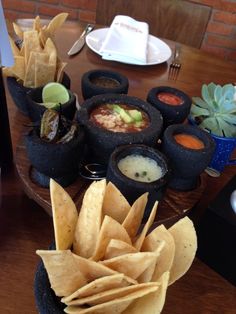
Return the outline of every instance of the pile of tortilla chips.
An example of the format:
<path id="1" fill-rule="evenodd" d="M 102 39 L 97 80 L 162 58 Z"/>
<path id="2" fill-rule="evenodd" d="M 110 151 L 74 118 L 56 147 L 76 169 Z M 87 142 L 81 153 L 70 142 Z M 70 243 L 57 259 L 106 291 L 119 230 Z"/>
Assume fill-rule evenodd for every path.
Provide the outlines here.
<path id="1" fill-rule="evenodd" d="M 115 313 L 138 314 L 145 313 L 149 314 L 160 313 L 164 305 L 167 287 L 185 274 L 191 265 L 197 249 L 197 242 L 196 233 L 192 221 L 186 217 L 180 220 L 168 230 L 162 224 L 148 234 L 150 228 L 156 215 L 157 202 L 153 207 L 149 218 L 141 231 L 139 230 L 147 201 L 147 192 L 138 198 L 131 207 L 117 188 L 111 183 L 106 184 L 105 180 L 92 183 L 85 193 L 79 215 L 73 201 L 63 188 L 58 185 L 55 181 L 51 180 L 50 188 L 55 236 L 56 250 L 48 251 L 38 250 L 37 254 L 41 257 L 48 274 L 51 286 L 57 296 L 62 297 L 61 301 L 66 304 L 65 313 L 95 313 L 110 314 Z"/>
<path id="2" fill-rule="evenodd" d="M 41 86 L 54 81 L 61 82 L 63 71 L 66 65 L 67 64 L 59 60 L 56 47 L 53 41 L 53 37 L 56 31 L 65 21 L 68 15 L 67 13 L 60 13 L 51 20 L 48 25 L 41 26 L 40 16 L 38 16 L 34 19 L 32 28 L 31 30 L 23 31 L 17 23 L 13 23 L 13 27 L 17 37 L 22 42 L 19 48 L 11 37 L 9 37 L 14 57 L 15 64 L 11 67 L 5 67 L 3 70 L 4 75 L 14 77 L 26 87 L 32 88 Z"/>

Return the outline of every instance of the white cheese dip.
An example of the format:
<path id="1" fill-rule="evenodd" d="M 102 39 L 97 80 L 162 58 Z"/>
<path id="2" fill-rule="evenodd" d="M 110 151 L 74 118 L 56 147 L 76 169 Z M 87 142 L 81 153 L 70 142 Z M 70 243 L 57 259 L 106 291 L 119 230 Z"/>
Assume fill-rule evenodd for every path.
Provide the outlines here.
<path id="1" fill-rule="evenodd" d="M 127 177 L 136 181 L 149 183 L 157 180 L 163 176 L 162 170 L 160 166 L 158 165 L 156 161 L 148 157 L 145 157 L 141 155 L 137 155 L 133 154 L 134 155 L 129 155 L 122 159 L 118 162 L 118 167 L 121 172 Z"/>

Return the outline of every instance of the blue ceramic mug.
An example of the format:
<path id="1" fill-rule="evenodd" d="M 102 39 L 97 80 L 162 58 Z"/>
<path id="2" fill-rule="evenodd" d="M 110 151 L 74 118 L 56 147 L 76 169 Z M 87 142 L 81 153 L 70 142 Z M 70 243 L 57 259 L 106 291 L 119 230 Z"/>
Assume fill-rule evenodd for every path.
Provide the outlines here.
<path id="1" fill-rule="evenodd" d="M 236 165 L 236 159 L 231 159 L 232 154 L 233 152 L 236 148 L 236 138 L 232 138 L 222 137 L 211 134 L 211 135 L 214 140 L 216 144 L 215 153 L 214 151 L 213 157 L 208 167 L 209 170 L 215 172 L 216 175 L 220 175 L 220 173 L 224 170 L 225 166 L 230 165 Z"/>

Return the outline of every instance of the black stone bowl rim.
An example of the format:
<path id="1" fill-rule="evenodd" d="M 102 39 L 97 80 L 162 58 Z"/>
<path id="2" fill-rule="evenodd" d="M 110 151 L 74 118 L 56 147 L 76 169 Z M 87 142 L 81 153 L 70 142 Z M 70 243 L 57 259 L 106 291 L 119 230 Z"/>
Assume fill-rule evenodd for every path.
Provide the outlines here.
<path id="1" fill-rule="evenodd" d="M 119 175 L 122 180 L 126 181 L 128 185 L 135 185 L 142 189 L 150 189 L 151 186 L 155 185 L 155 186 L 159 185 L 160 187 L 164 185 L 167 181 L 169 177 L 170 173 L 169 165 L 168 164 L 168 160 L 164 154 L 158 150 L 152 147 L 146 145 L 140 144 L 131 144 L 127 145 L 122 145 L 116 148 L 112 154 L 109 161 L 109 168 L 116 172 L 116 175 Z M 163 175 L 158 179 L 154 181 L 150 182 L 142 182 L 134 180 L 126 176 L 122 173 L 118 167 L 118 162 L 123 158 L 132 154 L 141 155 L 145 157 L 148 157 L 155 160 L 161 161 L 161 164 L 157 164 L 161 167 L 161 169 L 165 171 Z"/>
<path id="2" fill-rule="evenodd" d="M 91 128 L 102 134 L 107 135 L 118 136 L 116 135 L 122 136 L 123 139 L 127 140 L 130 138 L 134 139 L 135 135 L 140 136 L 141 133 L 144 136 L 148 136 L 153 134 L 153 129 L 158 127 L 162 128 L 163 120 L 162 116 L 158 109 L 154 108 L 153 106 L 141 99 L 136 97 L 126 95 L 116 94 L 104 94 L 100 95 L 97 95 L 85 100 L 77 114 L 77 118 L 80 124 L 87 126 L 85 127 Z M 111 101 L 117 104 L 122 103 L 138 108 L 144 111 L 148 116 L 150 120 L 149 126 L 142 130 L 138 132 L 115 132 L 107 130 L 107 129 L 96 126 L 93 122 L 90 121 L 89 116 L 92 110 L 98 106 L 109 102 Z"/>
<path id="3" fill-rule="evenodd" d="M 85 88 L 85 84 L 89 89 L 94 89 L 94 93 L 96 92 L 100 94 L 111 93 L 127 93 L 128 89 L 129 83 L 128 79 L 122 74 L 118 72 L 113 71 L 104 69 L 96 69 L 87 72 L 83 74 L 81 81 L 82 87 L 82 89 Z M 91 79 L 96 77 L 100 77 L 101 76 L 114 79 L 118 81 L 119 82 L 119 86 L 115 87 L 102 87 L 95 84 L 91 82 Z M 82 93 L 86 94 L 86 90 Z"/>
<path id="4" fill-rule="evenodd" d="M 74 141 L 79 139 L 83 137 L 84 136 L 83 129 L 79 124 L 78 126 L 78 133 L 76 137 L 72 139 L 68 142 L 64 143 L 54 143 L 48 142 L 40 138 L 39 133 L 38 134 L 39 130 L 38 126 L 35 130 L 35 128 L 29 131 L 25 136 L 30 137 L 31 137 L 35 144 L 39 144 L 46 147 L 51 148 L 53 145 L 55 148 L 55 145 L 63 145 L 63 147 L 69 148 L 74 145 Z"/>
<path id="5" fill-rule="evenodd" d="M 179 151 L 189 151 L 189 152 L 197 154 L 207 152 L 211 149 L 212 146 L 214 146 L 214 142 L 210 135 L 206 132 L 198 127 L 187 124 L 174 124 L 167 127 L 164 133 L 164 136 L 167 140 L 172 142 L 172 145 L 176 145 Z M 174 140 L 174 135 L 178 134 L 182 134 L 183 133 L 194 136 L 199 139 L 204 143 L 204 147 L 200 149 L 195 149 L 186 147 L 176 142 L 175 138 Z"/>
<path id="6" fill-rule="evenodd" d="M 155 104 L 159 106 L 161 111 L 162 109 L 164 110 L 168 108 L 172 108 L 170 109 L 177 112 L 188 105 L 187 106 L 190 108 L 192 102 L 190 98 L 187 94 L 180 90 L 173 87 L 165 86 L 158 86 L 160 87 L 155 87 L 153 88 L 148 92 L 147 101 L 155 105 Z M 162 92 L 167 92 L 175 95 L 179 97 L 183 100 L 183 103 L 179 105 L 171 105 L 162 101 L 157 98 L 157 94 L 161 93 Z"/>
<path id="7" fill-rule="evenodd" d="M 35 93 L 36 93 L 41 90 L 42 91 L 44 87 L 45 86 L 41 86 L 41 87 L 34 88 L 28 91 L 26 95 L 26 98 L 29 106 L 34 106 L 38 108 L 44 108 L 46 109 L 44 110 L 49 109 L 44 106 L 39 104 L 35 99 Z M 69 94 L 69 100 L 65 103 L 61 104 L 61 108 L 63 108 L 63 109 L 68 107 L 77 100 L 73 92 L 70 90 L 66 88 Z M 59 109 L 53 109 L 58 111 L 61 109 L 57 108 Z M 41 98 L 41 103 L 42 101 L 42 96 Z"/>

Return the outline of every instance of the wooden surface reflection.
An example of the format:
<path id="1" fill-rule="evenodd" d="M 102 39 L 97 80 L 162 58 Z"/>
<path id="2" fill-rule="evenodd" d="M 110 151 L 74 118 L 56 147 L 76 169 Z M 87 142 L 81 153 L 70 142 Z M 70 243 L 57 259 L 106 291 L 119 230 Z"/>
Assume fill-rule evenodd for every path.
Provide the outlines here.
<path id="1" fill-rule="evenodd" d="M 13 167 L 11 171 L 2 178 L 2 204 L 0 212 L 0 303 L 1 313 L 9 313 L 26 314 L 37 313 L 35 305 L 33 289 L 34 274 L 38 258 L 35 254 L 36 249 L 46 249 L 53 239 L 53 233 L 51 217 L 38 205 L 25 194 L 20 181 Z M 57 40 L 61 58 L 68 62 L 67 71 L 72 80 L 72 90 L 78 94 L 79 100 L 82 104 L 80 80 L 83 73 L 89 70 L 100 68 L 117 70 L 127 76 L 130 82 L 129 94 L 145 99 L 148 92 L 153 86 L 167 85 L 176 87 L 183 90 L 191 96 L 195 96 L 200 94 L 202 82 L 208 83 L 212 81 L 222 84 L 235 81 L 236 65 L 216 58 L 211 55 L 193 48 L 183 46 L 181 56 L 182 68 L 176 82 L 168 80 L 168 63 L 149 67 L 142 67 L 102 61 L 100 57 L 85 47 L 80 54 L 68 60 L 66 52 L 81 32 L 81 28 L 77 24 L 69 23 L 57 36 Z M 189 272 L 181 279 L 169 288 L 163 314 L 181 314 L 185 313 L 192 314 L 220 313 L 231 314 L 235 313 L 236 303 L 236 292 L 234 287 L 222 277 L 196 258 Z M 203 196 L 195 209 L 195 217 L 196 221 L 209 203 L 236 172 L 236 167 L 227 167 L 222 175 L 218 179 L 206 176 L 207 182 Z M 29 129 L 25 126 L 30 121 L 17 111 L 7 93 L 12 138 L 14 150 L 22 140 L 22 135 Z M 169 41 L 170 46 L 174 48 L 174 43 Z"/>

